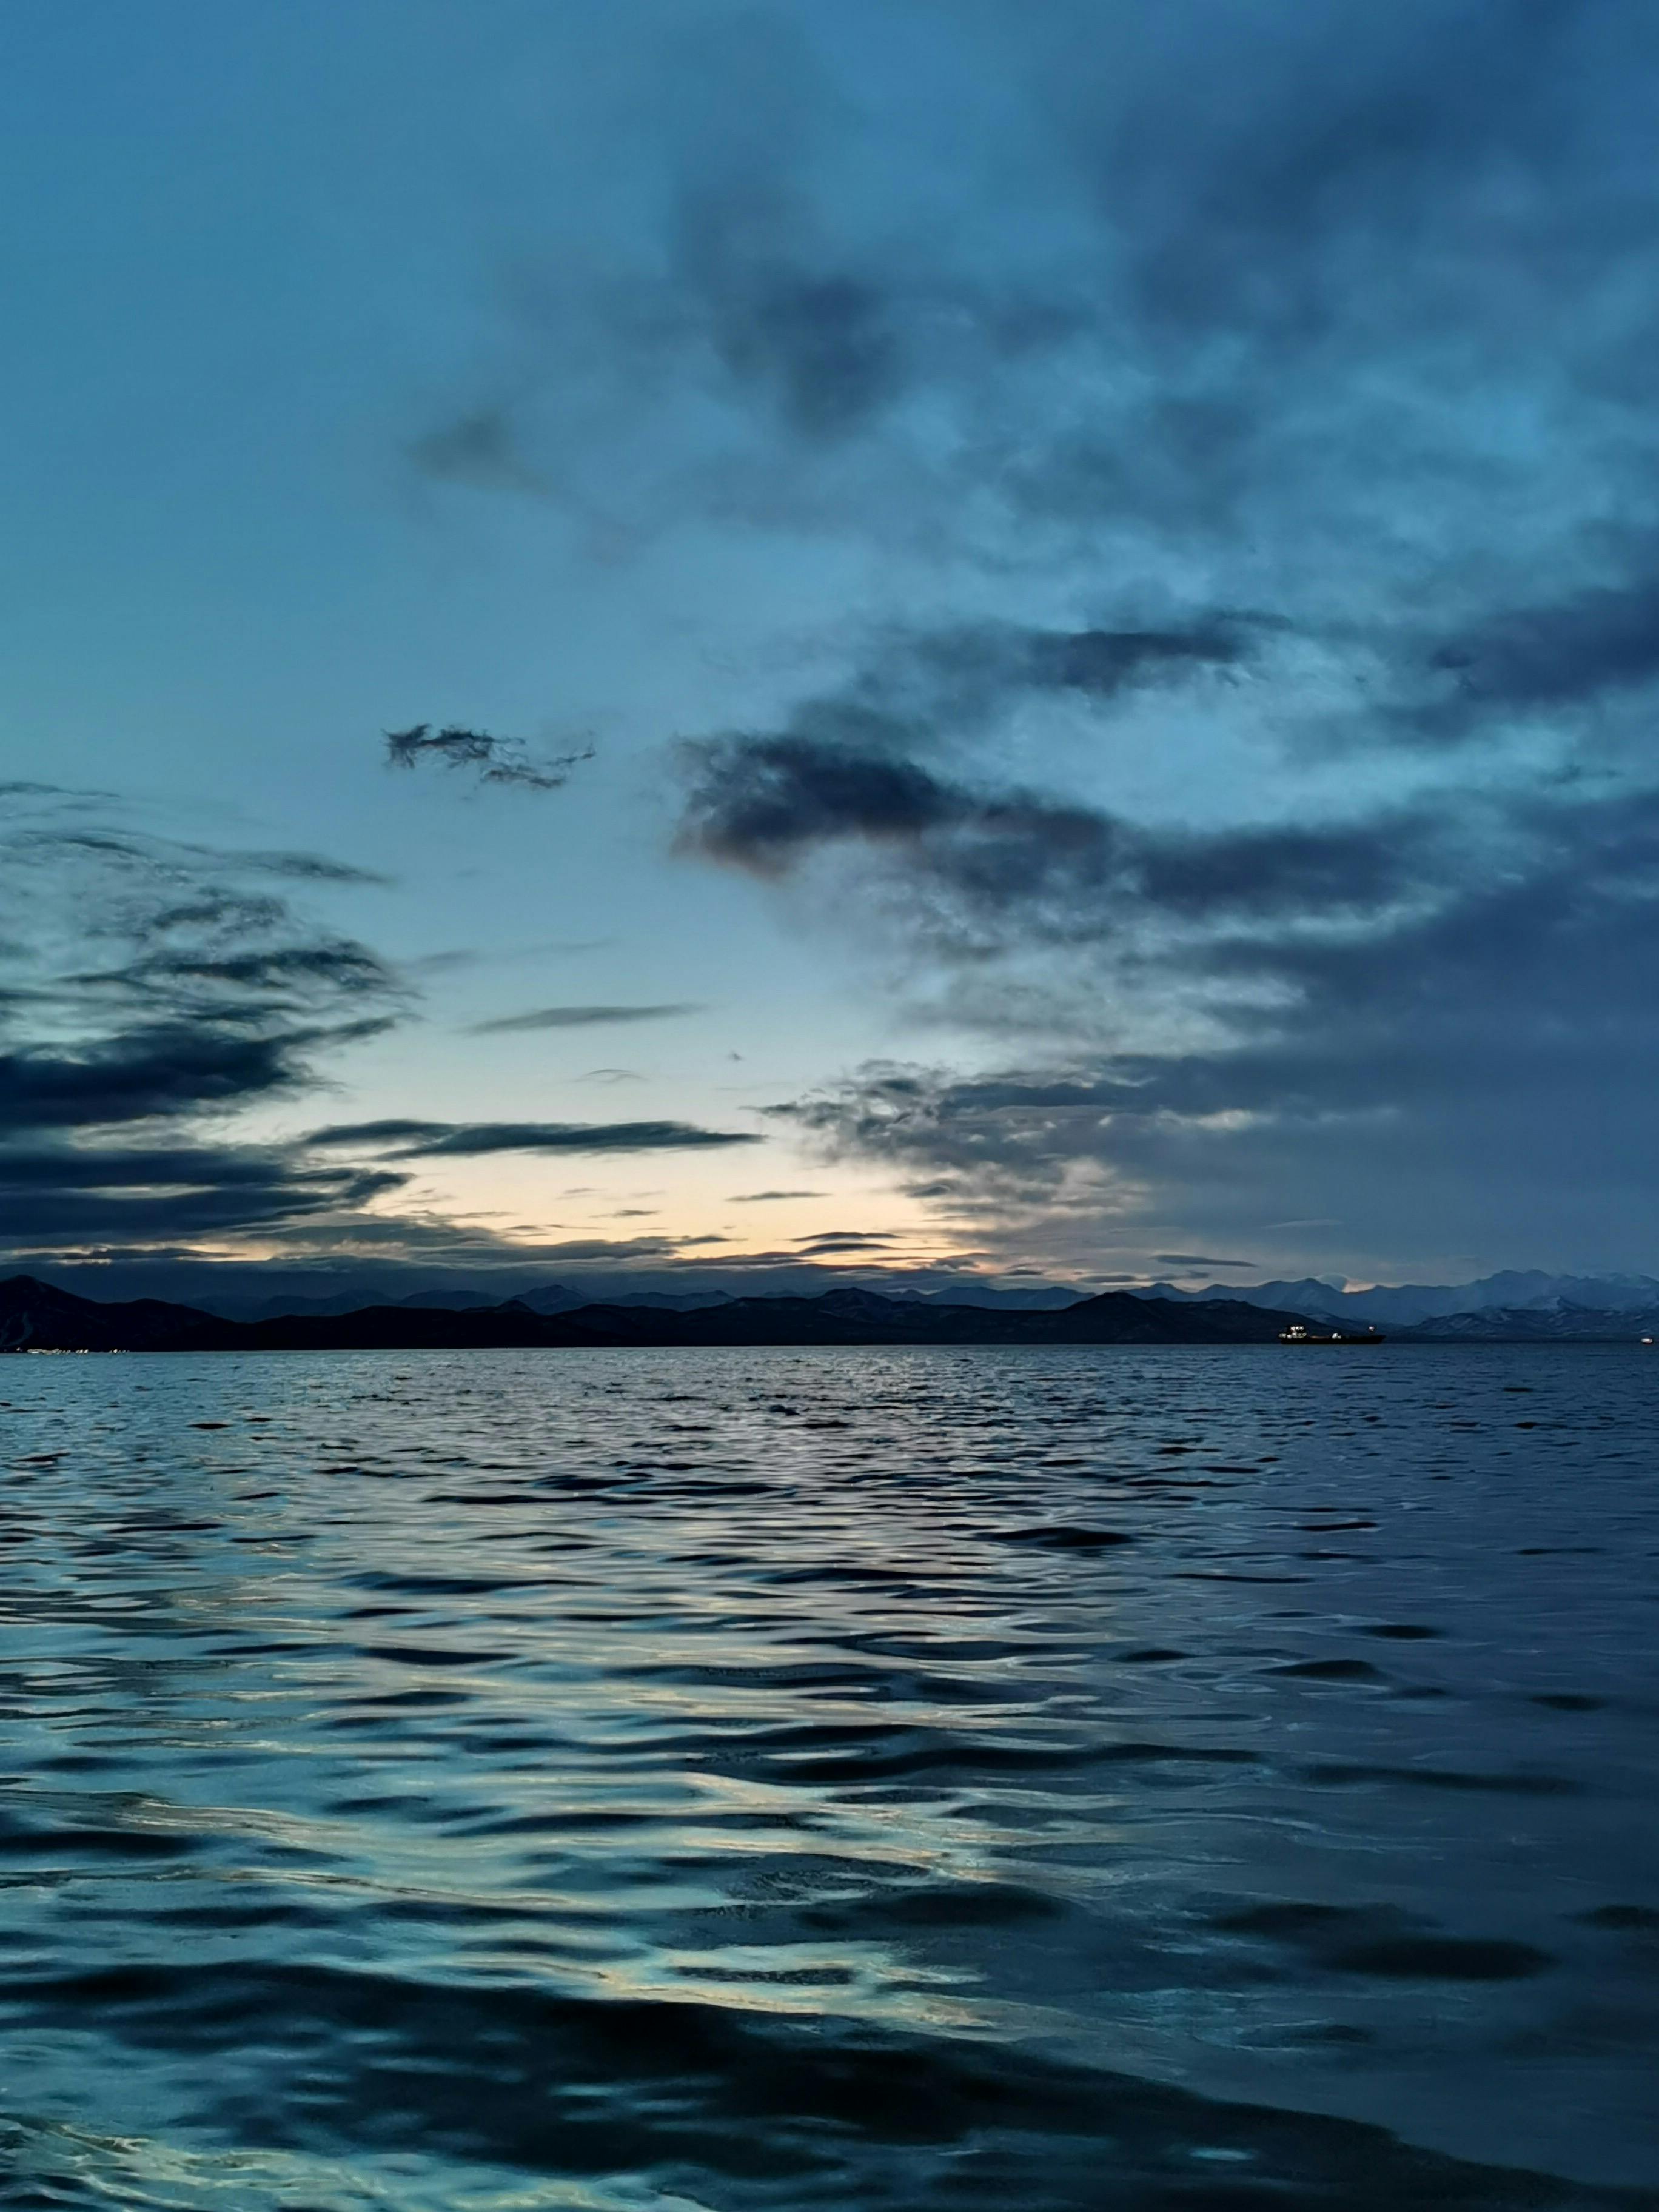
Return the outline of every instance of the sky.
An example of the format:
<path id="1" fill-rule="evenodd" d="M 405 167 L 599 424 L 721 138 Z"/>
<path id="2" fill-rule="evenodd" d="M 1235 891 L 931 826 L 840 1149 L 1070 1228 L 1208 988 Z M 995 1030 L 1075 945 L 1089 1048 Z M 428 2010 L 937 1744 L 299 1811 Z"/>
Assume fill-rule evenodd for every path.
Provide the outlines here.
<path id="1" fill-rule="evenodd" d="M 1648 0 L 287 0 L 279 10 L 180 0 L 9 0 L 0 87 L 8 343 L 0 357 L 0 1261 L 30 1271 L 166 1290 L 235 1262 L 403 1282 L 610 1273 L 781 1286 L 807 1267 L 1079 1284 L 1302 1274 L 1455 1281 L 1498 1267 L 1652 1268 L 1659 1254 L 1659 14 Z"/>

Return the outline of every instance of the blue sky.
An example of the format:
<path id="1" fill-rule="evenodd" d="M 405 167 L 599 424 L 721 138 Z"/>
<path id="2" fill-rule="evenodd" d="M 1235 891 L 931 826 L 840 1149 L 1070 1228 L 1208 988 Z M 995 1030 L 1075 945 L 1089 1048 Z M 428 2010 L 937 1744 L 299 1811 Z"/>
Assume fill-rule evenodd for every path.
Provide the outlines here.
<path id="1" fill-rule="evenodd" d="M 1636 0 L 1421 0 L 1396 10 L 1281 0 L 704 5 L 19 5 L 5 26 L 4 695 L 6 841 L 6 1184 L 18 1263 L 257 1257 L 442 1267 L 745 1266 L 757 1254 L 1043 1270 L 1084 1280 L 1168 1273 L 1167 1251 L 1367 1277 L 1651 1263 L 1659 1206 L 1651 1154 L 1659 589 L 1652 398 L 1659 24 Z M 489 732 L 510 764 L 580 755 L 556 789 L 441 759 L 387 766 L 386 731 Z"/>

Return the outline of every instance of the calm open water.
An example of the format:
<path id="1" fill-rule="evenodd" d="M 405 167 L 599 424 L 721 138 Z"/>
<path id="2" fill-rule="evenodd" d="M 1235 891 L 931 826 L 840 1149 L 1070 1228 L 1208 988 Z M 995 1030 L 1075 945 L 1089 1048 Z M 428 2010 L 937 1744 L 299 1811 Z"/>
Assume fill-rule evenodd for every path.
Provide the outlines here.
<path id="1" fill-rule="evenodd" d="M 1388 2211 L 1659 2203 L 1659 1354 L 1616 1349 L 1395 1347 L 1361 1353 L 1217 1349 L 617 1352 L 7 1359 L 0 1377 L 0 2203 L 302 2212 L 645 2212 L 647 2207 Z"/>

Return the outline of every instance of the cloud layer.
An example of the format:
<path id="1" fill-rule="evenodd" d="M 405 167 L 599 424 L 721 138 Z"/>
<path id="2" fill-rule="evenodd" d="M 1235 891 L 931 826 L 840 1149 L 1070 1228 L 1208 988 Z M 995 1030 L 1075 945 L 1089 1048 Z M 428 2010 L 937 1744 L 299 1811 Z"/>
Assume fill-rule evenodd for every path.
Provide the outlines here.
<path id="1" fill-rule="evenodd" d="M 410 994 L 398 973 L 364 944 L 321 927 L 295 903 L 295 892 L 374 881 L 337 863 L 305 854 L 216 851 L 129 827 L 111 799 L 33 787 L 7 792 L 14 823 L 0 850 L 0 1231 L 11 1252 L 125 1257 L 257 1249 L 510 1262 L 533 1249 L 412 1208 L 405 1195 L 414 1164 L 506 1154 L 626 1154 L 744 1146 L 757 1138 L 665 1119 L 603 1124 L 392 1120 L 333 1125 L 289 1143 L 249 1140 L 237 1120 L 250 1109 L 295 1103 L 316 1089 L 329 1056 L 380 1035 L 409 1009 Z M 508 1025 L 542 1027 L 665 1017 L 679 1007 L 547 1008 Z M 548 1255 L 635 1261 L 669 1255 L 673 1239 L 550 1245 Z"/>
<path id="2" fill-rule="evenodd" d="M 1201 991 L 1208 1034 L 1155 1049 L 1122 1050 L 966 1076 L 922 1068 L 878 1068 L 787 1110 L 834 1152 L 884 1160 L 961 1217 L 1077 1258 L 1102 1234 L 1129 1249 L 1164 1227 L 1198 1223 L 1258 1237 L 1299 1222 L 1332 1252 L 1397 1249 L 1433 1255 L 1492 1248 L 1574 1249 L 1577 1240 L 1637 1255 L 1659 1233 L 1659 1190 L 1652 1170 L 1650 1101 L 1659 1076 L 1659 788 L 1516 810 L 1483 865 L 1443 875 L 1419 903 L 1355 929 L 1293 909 L 1279 922 L 1166 944 L 1158 963 L 1170 987 Z M 1385 1229 L 1375 1222 L 1379 1193 L 1390 1211 Z"/>
<path id="3" fill-rule="evenodd" d="M 880 1164 L 976 1251 L 1088 1264 L 1249 1249 L 1271 1267 L 1424 1259 L 1648 1266 L 1659 1220 L 1651 1134 L 1659 840 L 1659 424 L 1650 388 L 1659 327 L 1659 15 L 1648 0 L 1189 0 L 766 7 L 731 15 L 697 1 L 599 39 L 555 208 L 518 191 L 499 327 L 404 449 L 432 507 L 501 499 L 622 575 L 645 672 L 638 696 L 698 700 L 676 729 L 678 854 L 858 938 L 911 1024 L 901 1056 L 781 1103 L 777 1124 L 831 1154 Z M 303 1147 L 235 1144 L 228 1116 L 302 1097 L 338 1050 L 379 1035 L 404 1003 L 388 963 L 303 912 L 342 872 L 301 854 L 212 854 L 112 828 L 109 806 L 16 789 L 0 931 L 0 1134 L 19 1234 L 111 1239 L 343 1222 L 390 1237 L 399 1179 L 442 1158 L 720 1147 L 753 1139 L 694 1123 L 386 1120 L 331 1124 Z M 388 733 L 386 764 L 532 793 L 561 787 L 577 763 L 459 723 Z M 536 1006 L 474 1025 L 500 1034 L 669 1019 L 690 1007 L 621 1003 Z M 730 622 L 683 687 L 668 645 L 714 606 Z"/>
<path id="4" fill-rule="evenodd" d="M 1659 18 L 1635 4 L 1475 0 L 1389 10 L 1181 0 L 1152 14 L 1059 6 L 1028 21 L 976 14 L 973 30 L 1011 70 L 994 120 L 966 153 L 1030 151 L 977 230 L 936 228 L 933 257 L 830 187 L 836 133 L 797 158 L 767 141 L 720 193 L 687 191 L 673 280 L 745 421 L 782 456 L 779 500 L 899 550 L 936 522 L 951 549 L 934 568 L 977 611 L 852 641 L 849 665 L 770 720 L 684 740 L 680 852 L 811 895 L 884 945 L 907 994 L 976 1042 L 967 1066 L 879 1066 L 781 1110 L 835 1154 L 888 1163 L 927 1201 L 1002 1250 L 1079 1258 L 1301 1226 L 1302 1250 L 1376 1257 L 1549 1250 L 1641 1261 L 1659 1230 L 1650 1132 L 1659 817 L 1650 733 L 1659 706 L 1659 445 L 1639 367 L 1659 331 L 1659 181 L 1642 150 L 1659 126 Z M 1047 623 L 985 613 L 998 594 L 1069 611 Z"/>
<path id="5" fill-rule="evenodd" d="M 397 1016 L 404 998 L 396 974 L 365 945 L 317 927 L 293 904 L 294 890 L 370 880 L 340 865 L 305 854 L 216 852 L 123 827 L 108 802 L 42 787 L 9 793 L 12 822 L 0 853 L 0 1176 L 6 1240 L 21 1250 L 163 1243 L 271 1232 L 345 1217 L 399 1185 L 397 1174 L 308 1161 L 280 1146 L 239 1143 L 221 1133 L 230 1116 L 304 1093 L 325 1055 L 381 1033 Z"/>

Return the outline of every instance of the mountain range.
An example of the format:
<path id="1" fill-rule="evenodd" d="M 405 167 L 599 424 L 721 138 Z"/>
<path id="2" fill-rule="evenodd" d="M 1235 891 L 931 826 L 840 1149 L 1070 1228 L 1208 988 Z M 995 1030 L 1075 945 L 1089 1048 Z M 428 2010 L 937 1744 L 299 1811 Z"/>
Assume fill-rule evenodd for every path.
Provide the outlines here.
<path id="1" fill-rule="evenodd" d="M 1645 1278 L 1565 1279 L 1540 1274 L 1490 1278 L 1464 1291 L 1533 1291 L 1531 1303 L 1490 1304 L 1412 1318 L 1421 1302 L 1452 1295 L 1434 1286 L 1405 1286 L 1374 1293 L 1349 1293 L 1320 1279 L 1198 1291 L 1127 1290 L 1036 1303 L 1030 1292 L 1015 1291 L 1007 1302 L 884 1293 L 845 1285 L 813 1295 L 735 1297 L 718 1292 L 639 1292 L 596 1301 L 556 1283 L 506 1300 L 428 1291 L 400 1302 L 360 1304 L 313 1298 L 243 1320 L 165 1300 L 97 1301 L 24 1275 L 0 1283 L 0 1351 L 118 1351 L 801 1344 L 1058 1344 L 1268 1342 L 1292 1322 L 1360 1331 L 1386 1322 L 1391 1341 L 1623 1341 L 1659 1338 L 1659 1285 Z M 1563 1295 L 1564 1281 L 1605 1299 L 1615 1291 L 1623 1303 L 1585 1303 Z"/>
<path id="2" fill-rule="evenodd" d="M 231 1321 L 260 1321 L 297 1315 L 339 1316 L 374 1305 L 453 1311 L 495 1308 L 513 1299 L 546 1316 L 568 1312 L 590 1304 L 688 1312 L 740 1302 L 745 1293 L 728 1288 L 641 1289 L 630 1287 L 629 1279 L 602 1279 L 580 1288 L 558 1281 L 511 1291 L 472 1289 L 451 1285 L 392 1298 L 370 1284 L 319 1297 L 276 1294 L 262 1299 L 210 1298 L 202 1302 L 202 1310 Z M 1012 1289 L 967 1280 L 945 1290 L 920 1287 L 901 1278 L 884 1278 L 881 1296 L 908 1303 L 972 1306 L 1012 1311 L 1057 1310 L 1076 1304 L 1090 1294 L 1071 1286 L 1047 1284 Z M 826 1290 L 868 1288 L 838 1279 L 825 1269 L 799 1270 L 786 1289 L 760 1295 L 815 1297 Z"/>
<path id="3" fill-rule="evenodd" d="M 652 1303 L 584 1304 L 547 1314 L 520 1297 L 484 1307 L 438 1308 L 422 1304 L 369 1306 L 342 1314 L 300 1313 L 239 1322 L 156 1299 L 112 1304 L 92 1301 L 24 1275 L 0 1284 L 0 1351 L 185 1351 L 447 1347 L 867 1344 L 1073 1344 L 1269 1342 L 1297 1316 L 1227 1300 L 1186 1305 L 1110 1292 L 1044 1311 L 891 1298 L 858 1289 L 835 1290 L 812 1297 L 727 1298 L 685 1311 Z"/>
<path id="4" fill-rule="evenodd" d="M 1376 1285 L 1358 1290 L 1318 1278 L 1273 1280 L 1256 1285 L 1212 1285 L 1188 1290 L 1160 1281 L 1133 1294 L 1177 1302 L 1241 1302 L 1300 1311 L 1347 1325 L 1407 1328 L 1455 1316 L 1497 1313 L 1510 1316 L 1577 1310 L 1604 1315 L 1650 1313 L 1659 1306 L 1659 1279 L 1645 1274 L 1575 1275 L 1528 1270 L 1503 1272 L 1460 1285 Z"/>
<path id="5" fill-rule="evenodd" d="M 455 1274 L 375 1264 L 335 1271 L 227 1262 L 139 1267 L 119 1263 L 64 1269 L 60 1285 L 96 1302 L 155 1298 L 232 1322 L 259 1322 L 295 1316 L 339 1316 L 374 1306 L 453 1312 L 492 1310 L 514 1298 L 550 1317 L 593 1304 L 685 1313 L 764 1297 L 814 1298 L 827 1291 L 855 1289 L 908 1304 L 980 1308 L 998 1311 L 1058 1311 L 1090 1299 L 1094 1289 L 1035 1277 L 1011 1283 L 926 1268 L 838 1271 L 826 1265 L 801 1263 L 746 1270 L 712 1263 L 695 1269 L 582 1272 L 567 1279 L 541 1281 L 524 1269 Z M 1254 1283 L 1101 1283 L 1099 1289 L 1177 1304 L 1246 1304 L 1329 1321 L 1340 1328 L 1378 1327 L 1392 1334 L 1468 1314 L 1570 1316 L 1575 1309 L 1609 1316 L 1638 1316 L 1659 1309 L 1659 1276 L 1557 1273 L 1532 1269 L 1504 1271 L 1462 1283 L 1411 1283 L 1348 1288 L 1340 1278 L 1279 1279 Z M 1621 1319 L 1611 1324 L 1613 1334 L 1627 1333 Z"/>

